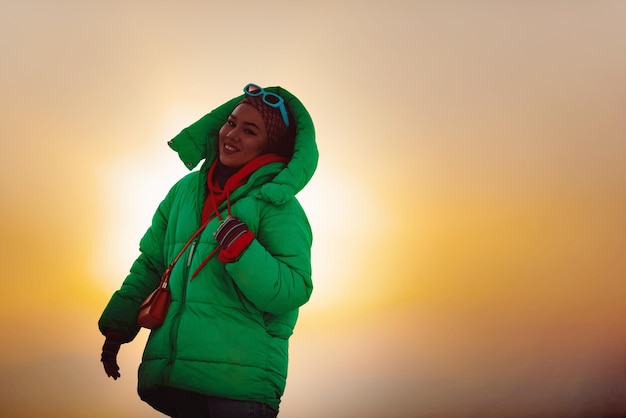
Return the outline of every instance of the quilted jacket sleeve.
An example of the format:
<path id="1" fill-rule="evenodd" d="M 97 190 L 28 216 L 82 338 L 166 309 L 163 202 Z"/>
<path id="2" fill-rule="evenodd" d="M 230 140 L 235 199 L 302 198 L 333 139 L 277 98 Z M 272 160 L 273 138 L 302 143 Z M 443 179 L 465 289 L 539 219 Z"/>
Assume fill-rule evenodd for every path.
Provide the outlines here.
<path id="1" fill-rule="evenodd" d="M 132 265 L 129 273 L 120 288 L 112 296 L 101 316 L 98 323 L 99 328 L 102 333 L 107 329 L 114 329 L 120 331 L 124 337 L 124 342 L 128 342 L 135 338 L 140 328 L 137 324 L 137 317 L 141 303 L 159 285 L 161 275 L 165 268 L 164 253 L 164 246 L 165 232 L 170 209 L 170 196 L 175 188 L 173 188 L 165 199 L 159 206 L 153 217 L 151 225 L 140 241 L 140 254 Z"/>
<path id="2" fill-rule="evenodd" d="M 313 287 L 311 277 L 311 256 L 312 234 L 310 226 L 305 214 L 297 200 L 293 199 L 262 217 L 256 237 L 237 262 L 226 265 L 226 269 L 244 295 L 260 310 L 276 315 L 285 314 L 298 308 L 309 300 Z"/>

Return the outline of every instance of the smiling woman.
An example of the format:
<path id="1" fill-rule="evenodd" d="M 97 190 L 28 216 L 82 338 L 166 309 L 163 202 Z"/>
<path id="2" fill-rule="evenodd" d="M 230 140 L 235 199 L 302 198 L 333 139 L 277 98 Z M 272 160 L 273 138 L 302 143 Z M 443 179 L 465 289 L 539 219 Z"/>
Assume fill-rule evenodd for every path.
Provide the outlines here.
<path id="1" fill-rule="evenodd" d="M 106 374 L 114 379 L 120 378 L 117 356 L 121 344 L 133 341 L 139 330 L 137 315 L 140 304 L 159 284 L 161 275 L 167 274 L 171 303 L 164 321 L 152 328 L 139 369 L 138 389 L 140 397 L 158 411 L 176 417 L 229 417 L 248 416 L 247 411 L 263 411 L 263 415 L 276 416 L 286 382 L 288 340 L 296 323 L 299 307 L 307 302 L 312 292 L 311 269 L 312 232 L 305 213 L 295 196 L 308 182 L 315 171 L 318 156 L 313 124 L 307 110 L 295 96 L 279 87 L 249 91 L 247 85 L 243 95 L 230 100 L 184 130 L 168 142 L 189 169 L 204 159 L 201 169 L 185 176 L 172 187 L 158 206 L 150 226 L 140 241 L 140 252 L 122 286 L 113 294 L 98 323 L 105 340 L 101 358 Z"/>

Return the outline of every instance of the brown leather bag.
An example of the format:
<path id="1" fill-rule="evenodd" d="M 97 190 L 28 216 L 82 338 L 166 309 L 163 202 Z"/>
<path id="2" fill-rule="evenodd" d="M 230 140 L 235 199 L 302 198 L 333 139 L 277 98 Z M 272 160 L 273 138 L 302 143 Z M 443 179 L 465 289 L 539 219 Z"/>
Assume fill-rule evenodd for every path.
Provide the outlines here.
<path id="1" fill-rule="evenodd" d="M 169 280 L 169 270 L 163 275 L 159 287 L 150 294 L 140 306 L 140 308 L 137 321 L 140 326 L 149 329 L 155 329 L 159 327 L 164 323 L 171 301 L 171 294 L 168 286 Z"/>
<path id="2" fill-rule="evenodd" d="M 171 301 L 171 295 L 169 287 L 169 280 L 171 272 L 175 264 L 179 259 L 188 247 L 207 225 L 209 221 L 207 221 L 195 232 L 183 247 L 175 258 L 166 269 L 161 278 L 160 284 L 144 301 L 140 306 L 139 312 L 137 320 L 139 326 L 149 329 L 155 329 L 159 327 L 164 323 Z"/>

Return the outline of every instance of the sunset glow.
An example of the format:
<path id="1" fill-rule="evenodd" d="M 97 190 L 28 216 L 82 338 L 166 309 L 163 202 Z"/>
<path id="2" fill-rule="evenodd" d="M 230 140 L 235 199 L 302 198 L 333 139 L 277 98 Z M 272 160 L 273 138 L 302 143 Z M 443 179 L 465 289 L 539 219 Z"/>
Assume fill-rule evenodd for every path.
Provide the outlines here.
<path id="1" fill-rule="evenodd" d="M 159 202 L 187 169 L 165 143 L 179 131 L 238 93 L 247 82 L 285 87 L 303 101 L 316 124 L 320 163 L 312 182 L 298 195 L 314 230 L 313 263 L 314 295 L 302 310 L 290 348 L 290 373 L 279 417 L 510 418 L 596 417 L 626 411 L 626 163 L 626 42 L 626 3 L 618 1 L 571 2 L 429 1 L 299 2 L 103 1 L 92 2 L 26 0 L 3 6 L 0 22 L 3 63 L 0 106 L 2 113 L 0 260 L 2 271 L 0 409 L 5 417 L 159 417 L 136 396 L 136 375 L 147 331 L 120 351 L 121 380 L 108 380 L 99 361 L 102 342 L 96 322 L 111 293 L 119 287 L 138 251 L 138 244 Z"/>

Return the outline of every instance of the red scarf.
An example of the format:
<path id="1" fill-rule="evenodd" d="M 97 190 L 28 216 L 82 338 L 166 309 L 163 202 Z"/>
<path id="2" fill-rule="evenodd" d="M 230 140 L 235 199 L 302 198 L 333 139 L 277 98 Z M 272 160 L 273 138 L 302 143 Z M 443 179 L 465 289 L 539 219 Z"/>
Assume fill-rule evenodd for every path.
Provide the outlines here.
<path id="1" fill-rule="evenodd" d="M 261 167 L 271 163 L 278 162 L 287 163 L 289 160 L 276 154 L 264 154 L 255 158 L 242 167 L 227 180 L 223 188 L 220 186 L 215 173 L 217 165 L 217 158 L 210 167 L 207 178 L 207 184 L 209 192 L 204 204 L 202 214 L 202 222 L 203 224 L 208 220 L 216 216 L 221 219 L 218 208 L 224 201 L 228 201 L 228 212 L 230 215 L 230 194 L 239 187 L 245 184 L 253 173 Z"/>

